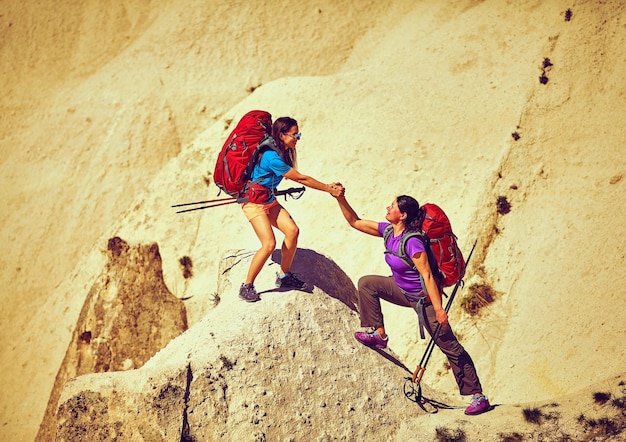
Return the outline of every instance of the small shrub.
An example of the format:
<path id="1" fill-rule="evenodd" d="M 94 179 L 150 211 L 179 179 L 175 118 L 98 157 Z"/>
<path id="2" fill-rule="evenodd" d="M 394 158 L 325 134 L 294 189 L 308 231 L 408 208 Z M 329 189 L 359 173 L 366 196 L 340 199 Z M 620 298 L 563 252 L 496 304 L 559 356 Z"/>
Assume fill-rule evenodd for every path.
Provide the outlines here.
<path id="1" fill-rule="evenodd" d="M 626 413 L 626 398 L 622 397 L 620 398 L 616 398 L 611 401 L 611 405 L 616 408 L 622 410 L 622 413 Z"/>
<path id="2" fill-rule="evenodd" d="M 221 300 L 220 296 L 216 293 L 213 293 L 209 295 L 209 299 L 211 299 L 213 303 L 214 306 L 217 306 Z"/>
<path id="3" fill-rule="evenodd" d="M 191 258 L 187 256 L 185 256 L 179 259 L 179 263 L 181 267 L 183 276 L 186 279 L 190 278 L 193 276 L 192 267 L 193 269 L 193 264 Z"/>
<path id="4" fill-rule="evenodd" d="M 609 401 L 610 397 L 611 399 L 611 395 L 610 393 L 600 392 L 595 392 L 593 395 L 594 402 L 597 404 L 602 405 Z"/>
<path id="5" fill-rule="evenodd" d="M 222 355 L 220 357 L 221 363 L 222 361 L 223 367 L 227 370 L 232 370 L 232 369 L 236 363 L 229 360 L 226 356 Z"/>
<path id="6" fill-rule="evenodd" d="M 465 432 L 461 429 L 458 428 L 454 430 L 442 427 L 436 427 L 436 441 L 441 442 L 466 442 L 466 437 Z"/>
<path id="7" fill-rule="evenodd" d="M 83 331 L 79 336 L 79 341 L 83 342 L 89 345 L 92 338 L 92 334 L 91 331 Z"/>
<path id="8" fill-rule="evenodd" d="M 524 418 L 527 422 L 535 424 L 539 424 L 543 421 L 544 415 L 542 411 L 535 407 L 536 408 L 524 408 L 523 410 L 523 414 Z"/>
<path id="9" fill-rule="evenodd" d="M 539 78 L 540 83 L 545 85 L 546 84 L 547 84 L 549 80 L 547 76 L 546 75 L 547 70 L 549 70 L 553 65 L 550 59 L 545 57 L 542 63 L 542 74 Z"/>
<path id="10" fill-rule="evenodd" d="M 508 201 L 506 196 L 499 196 L 496 202 L 497 212 L 502 215 L 508 214 L 511 210 L 511 205 Z"/>
<path id="11" fill-rule="evenodd" d="M 522 442 L 524 439 L 524 435 L 516 432 L 512 433 L 501 433 L 499 434 L 500 440 L 502 442 Z"/>
<path id="12" fill-rule="evenodd" d="M 565 12 L 564 15 L 565 21 L 568 22 L 572 19 L 572 14 L 573 16 L 572 10 L 568 8 Z"/>
<path id="13" fill-rule="evenodd" d="M 491 286 L 484 284 L 474 284 L 468 288 L 469 294 L 464 297 L 461 302 L 461 308 L 472 316 L 476 316 L 483 307 L 492 303 L 496 297 L 496 293 Z"/>
<path id="14" fill-rule="evenodd" d="M 611 419 L 607 417 L 605 417 L 598 419 L 586 419 L 581 423 L 590 437 L 607 436 L 613 436 L 621 433 L 624 428 L 624 422 Z"/>

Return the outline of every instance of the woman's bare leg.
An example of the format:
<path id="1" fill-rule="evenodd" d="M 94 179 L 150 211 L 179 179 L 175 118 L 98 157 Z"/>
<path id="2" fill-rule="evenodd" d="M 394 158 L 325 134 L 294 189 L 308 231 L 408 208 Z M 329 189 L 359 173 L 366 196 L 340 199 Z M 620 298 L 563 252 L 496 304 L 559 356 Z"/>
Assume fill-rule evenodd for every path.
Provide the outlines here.
<path id="1" fill-rule="evenodd" d="M 261 243 L 261 247 L 254 255 L 250 265 L 245 283 L 249 285 L 253 283 L 268 259 L 270 257 L 276 246 L 276 240 L 272 228 L 272 224 L 269 217 L 266 215 L 258 215 L 249 221 Z"/>
<path id="2" fill-rule="evenodd" d="M 284 208 L 277 206 L 280 210 L 275 218 L 272 224 L 284 234 L 284 239 L 281 248 L 281 273 L 285 274 L 290 271 L 297 248 L 299 229 L 290 215 Z M 273 220 L 272 213 L 270 211 L 270 220 Z"/>

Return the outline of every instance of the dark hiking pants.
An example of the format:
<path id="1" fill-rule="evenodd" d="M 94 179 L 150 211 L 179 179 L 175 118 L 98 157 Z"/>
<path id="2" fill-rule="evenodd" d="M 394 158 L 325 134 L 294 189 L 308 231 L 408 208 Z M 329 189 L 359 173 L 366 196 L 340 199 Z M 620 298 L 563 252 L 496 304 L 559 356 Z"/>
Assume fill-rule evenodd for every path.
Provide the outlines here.
<path id="1" fill-rule="evenodd" d="M 358 309 L 362 327 L 371 327 L 376 328 L 384 326 L 383 317 L 380 300 L 382 299 L 396 305 L 415 308 L 417 303 L 408 300 L 391 276 L 368 275 L 361 278 L 358 283 Z M 470 356 L 457 339 L 448 323 L 439 333 L 435 343 L 447 357 L 462 396 L 482 392 L 482 388 L 473 362 Z M 424 325 L 428 333 L 432 336 L 438 324 L 434 308 L 428 301 L 421 306 L 426 320 Z"/>

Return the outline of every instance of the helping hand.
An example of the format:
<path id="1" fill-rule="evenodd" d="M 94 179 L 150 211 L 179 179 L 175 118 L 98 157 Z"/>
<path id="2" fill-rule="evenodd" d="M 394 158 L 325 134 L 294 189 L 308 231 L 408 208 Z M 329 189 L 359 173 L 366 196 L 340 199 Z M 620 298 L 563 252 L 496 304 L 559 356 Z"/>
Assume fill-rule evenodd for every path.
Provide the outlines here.
<path id="1" fill-rule="evenodd" d="M 334 197 L 336 198 L 344 195 L 345 191 L 345 189 L 342 184 L 338 182 L 335 182 L 330 185 L 331 189 L 329 193 Z"/>

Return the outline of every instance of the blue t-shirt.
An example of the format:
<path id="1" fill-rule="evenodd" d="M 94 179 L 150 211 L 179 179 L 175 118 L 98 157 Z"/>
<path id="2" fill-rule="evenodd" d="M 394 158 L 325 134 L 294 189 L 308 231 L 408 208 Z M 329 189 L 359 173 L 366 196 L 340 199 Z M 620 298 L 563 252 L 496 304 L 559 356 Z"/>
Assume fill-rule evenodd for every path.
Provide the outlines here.
<path id="1" fill-rule="evenodd" d="M 262 177 L 264 177 L 257 183 L 271 190 L 276 189 L 283 178 L 283 175 L 288 172 L 291 168 L 279 155 L 279 154 L 272 150 L 267 150 L 262 155 L 260 160 L 253 170 L 251 180 L 254 181 Z M 271 202 L 275 200 L 275 196 L 271 194 L 267 202 Z"/>
<path id="2" fill-rule="evenodd" d="M 393 279 L 400 289 L 409 295 L 418 296 L 422 291 L 422 287 L 419 272 L 406 264 L 402 259 L 390 253 L 385 253 L 385 260 L 392 272 Z M 405 249 L 409 258 L 413 257 L 416 253 L 425 252 L 424 244 L 416 236 L 408 239 Z M 407 233 L 404 232 L 395 238 L 392 232 L 387 241 L 386 247 L 397 254 L 402 237 Z M 378 227 L 378 233 L 382 236 L 386 228 L 391 223 L 385 222 L 379 222 Z"/>

